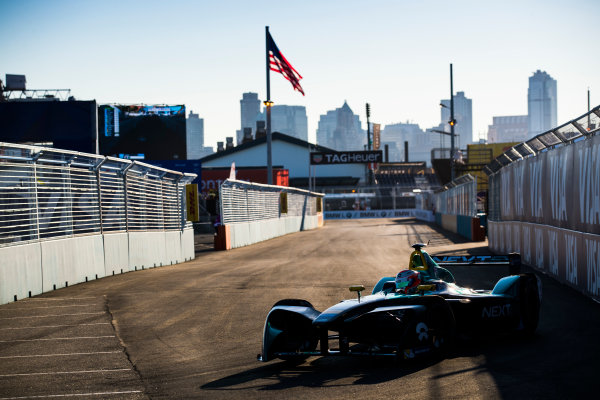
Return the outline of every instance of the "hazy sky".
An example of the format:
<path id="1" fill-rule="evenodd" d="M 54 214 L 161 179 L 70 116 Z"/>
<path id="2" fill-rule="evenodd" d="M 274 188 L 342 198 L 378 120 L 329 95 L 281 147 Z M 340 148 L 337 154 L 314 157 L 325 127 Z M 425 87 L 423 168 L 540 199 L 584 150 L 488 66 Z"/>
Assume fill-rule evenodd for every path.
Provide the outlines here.
<path id="1" fill-rule="evenodd" d="M 100 103 L 184 104 L 205 119 L 205 145 L 214 146 L 240 128 L 240 102 L 242 92 L 257 92 L 262 101 L 266 96 L 264 28 L 267 24 L 280 50 L 303 76 L 302 84 L 306 97 L 295 91 L 281 75 L 271 73 L 271 96 L 275 104 L 306 105 L 310 141 L 314 141 L 319 116 L 347 102 L 365 125 L 364 103 L 371 103 L 372 121 L 384 124 L 411 121 L 426 129 L 440 122 L 439 100 L 449 98 L 449 64 L 454 63 L 454 88 L 473 100 L 473 134 L 485 133 L 494 116 L 527 114 L 527 80 L 537 68 L 548 72 L 558 83 L 558 124 L 587 112 L 587 88 L 591 89 L 592 106 L 600 104 L 600 0 L 492 1 L 394 1 L 366 0 L 278 2 L 252 1 L 0 0 L 0 74 L 26 74 L 29 89 L 70 88 L 77 99 L 95 99 Z"/>

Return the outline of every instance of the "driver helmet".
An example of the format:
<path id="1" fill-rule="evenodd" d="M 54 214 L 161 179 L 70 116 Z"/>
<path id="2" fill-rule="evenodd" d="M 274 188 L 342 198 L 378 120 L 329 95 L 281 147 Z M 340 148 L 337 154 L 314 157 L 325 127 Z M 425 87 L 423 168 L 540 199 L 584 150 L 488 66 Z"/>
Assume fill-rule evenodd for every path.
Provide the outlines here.
<path id="1" fill-rule="evenodd" d="M 396 279 L 395 277 L 396 290 L 401 292 L 408 293 L 409 290 L 417 287 L 421 282 L 420 277 L 418 272 L 413 270 L 403 270 L 397 274 Z"/>

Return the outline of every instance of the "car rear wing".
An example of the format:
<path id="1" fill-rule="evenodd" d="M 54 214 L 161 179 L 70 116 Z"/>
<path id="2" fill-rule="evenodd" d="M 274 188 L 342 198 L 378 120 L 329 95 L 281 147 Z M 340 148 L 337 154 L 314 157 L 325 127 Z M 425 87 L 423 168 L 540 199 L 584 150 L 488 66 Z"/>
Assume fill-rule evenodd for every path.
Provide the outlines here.
<path id="1" fill-rule="evenodd" d="M 431 258 L 441 267 L 463 266 L 490 265 L 509 266 L 509 275 L 518 275 L 521 271 L 521 258 L 520 253 L 511 253 L 507 255 L 496 255 L 492 254 L 486 255 L 471 255 L 459 256 L 437 255 L 431 255 Z"/>

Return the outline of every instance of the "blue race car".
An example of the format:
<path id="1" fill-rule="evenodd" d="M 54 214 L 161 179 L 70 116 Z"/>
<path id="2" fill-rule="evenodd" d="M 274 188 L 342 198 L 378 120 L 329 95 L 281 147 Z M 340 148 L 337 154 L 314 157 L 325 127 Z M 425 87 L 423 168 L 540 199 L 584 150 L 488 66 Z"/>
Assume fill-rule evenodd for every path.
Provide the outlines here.
<path id="1" fill-rule="evenodd" d="M 455 257 L 445 263 L 437 262 L 422 248 L 427 245 L 419 243 L 412 246 L 414 250 L 410 257 L 408 269 L 400 272 L 396 277 L 382 277 L 374 287 L 371 295 L 361 297 L 362 285 L 351 286 L 350 290 L 358 293 L 357 299 L 344 300 L 322 312 L 317 310 L 307 300 L 285 299 L 277 302 L 269 312 L 264 326 L 262 352 L 257 358 L 261 361 L 268 361 L 277 358 L 296 361 L 312 356 L 354 355 L 391 356 L 408 359 L 422 355 L 442 352 L 457 334 L 475 335 L 488 333 L 515 332 L 530 334 L 537 329 L 541 298 L 541 284 L 539 278 L 531 273 L 520 273 L 520 254 L 463 258 Z M 510 275 L 499 280 L 492 290 L 473 290 L 456 285 L 453 275 L 443 266 L 472 265 L 507 264 Z"/>

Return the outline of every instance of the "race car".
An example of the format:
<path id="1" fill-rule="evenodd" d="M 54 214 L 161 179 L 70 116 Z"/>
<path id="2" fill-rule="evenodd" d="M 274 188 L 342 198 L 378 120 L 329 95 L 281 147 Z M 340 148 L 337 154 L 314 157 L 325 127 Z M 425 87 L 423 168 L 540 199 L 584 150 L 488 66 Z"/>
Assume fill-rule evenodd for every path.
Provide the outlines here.
<path id="1" fill-rule="evenodd" d="M 357 355 L 386 356 L 409 359 L 428 354 L 441 354 L 458 334 L 470 336 L 488 333 L 532 333 L 537 329 L 541 299 L 541 282 L 534 273 L 520 273 L 520 255 L 515 253 L 505 256 L 436 257 L 438 263 L 424 250 L 425 244 L 416 243 L 409 260 L 408 269 L 400 272 L 396 277 L 383 277 L 375 285 L 371 295 L 361 297 L 362 285 L 351 286 L 350 291 L 357 292 L 357 299 L 344 300 L 322 312 L 317 310 L 307 300 L 285 299 L 277 302 L 268 313 L 263 332 L 262 352 L 257 357 L 261 362 L 276 359 L 299 361 L 311 356 Z M 456 265 L 490 265 L 506 264 L 509 268 L 509 275 L 500 279 L 492 290 L 475 290 L 458 286 L 451 272 L 443 266 Z"/>

